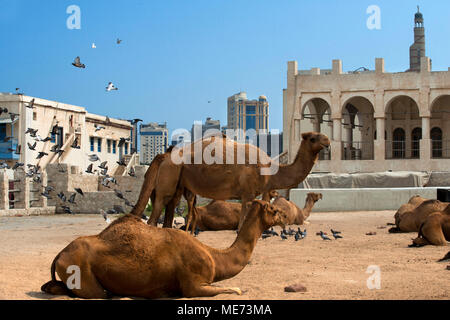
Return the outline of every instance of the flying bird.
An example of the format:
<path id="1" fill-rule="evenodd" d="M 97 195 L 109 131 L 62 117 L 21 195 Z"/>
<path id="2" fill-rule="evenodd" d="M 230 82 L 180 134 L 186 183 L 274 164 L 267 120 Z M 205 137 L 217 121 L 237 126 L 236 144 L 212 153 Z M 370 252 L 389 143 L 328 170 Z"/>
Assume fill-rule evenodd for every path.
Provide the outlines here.
<path id="1" fill-rule="evenodd" d="M 114 191 L 117 197 L 121 199 L 125 199 L 123 195 L 120 190 L 116 189 L 114 189 Z"/>
<path id="2" fill-rule="evenodd" d="M 109 217 L 108 218 L 108 213 L 106 212 L 102 209 L 100 209 L 100 213 L 101 213 L 106 223 L 109 224 L 111 221 Z"/>
<path id="3" fill-rule="evenodd" d="M 93 162 L 100 161 L 100 158 L 95 154 L 91 154 L 93 155 L 89 155 L 89 161 Z"/>
<path id="4" fill-rule="evenodd" d="M 17 116 L 18 118 L 19 114 L 14 113 L 10 112 L 9 115 L 10 113 L 10 117 L 11 121 L 14 121 Z"/>
<path id="5" fill-rule="evenodd" d="M 92 43 L 92 48 L 94 48 L 95 50 L 96 46 L 95 43 Z"/>
<path id="6" fill-rule="evenodd" d="M 90 174 L 94 173 L 92 172 L 93 164 L 92 163 L 90 164 L 89 165 L 85 172 L 89 174 Z"/>
<path id="7" fill-rule="evenodd" d="M 39 152 L 37 157 L 35 158 L 37 159 L 41 159 L 43 157 L 48 155 L 48 153 L 44 152 Z"/>
<path id="8" fill-rule="evenodd" d="M 71 148 L 78 149 L 80 149 L 80 146 L 78 144 L 78 137 L 76 137 L 71 145 Z"/>
<path id="9" fill-rule="evenodd" d="M 102 169 L 106 169 L 107 167 L 106 168 L 107 161 L 105 161 L 101 163 L 98 167 Z"/>
<path id="10" fill-rule="evenodd" d="M 77 204 L 75 202 L 76 193 L 73 193 L 70 197 L 68 201 L 69 202 L 73 204 Z"/>
<path id="11" fill-rule="evenodd" d="M 15 170 L 20 167 L 23 167 L 24 165 L 24 163 L 16 162 L 13 167 L 12 169 Z"/>
<path id="12" fill-rule="evenodd" d="M 117 37 L 116 43 L 119 44 L 123 41 L 122 40 L 118 38 Z"/>
<path id="13" fill-rule="evenodd" d="M 109 91 L 107 92 L 114 90 L 118 90 L 118 88 L 114 86 L 115 85 L 111 82 L 109 82 L 107 88 L 106 86 L 106 91 Z"/>
<path id="14" fill-rule="evenodd" d="M 119 166 L 126 166 L 126 164 L 124 160 L 125 159 L 120 159 L 120 161 L 116 161 L 116 164 L 117 162 Z"/>
<path id="15" fill-rule="evenodd" d="M 59 198 L 64 202 L 66 202 L 66 198 L 65 194 L 61 191 L 61 192 L 57 194 L 58 198 Z"/>
<path id="16" fill-rule="evenodd" d="M 74 214 L 70 208 L 71 207 L 66 206 L 62 206 L 62 208 L 65 213 Z"/>
<path id="17" fill-rule="evenodd" d="M 135 169 L 132 167 L 131 167 L 128 173 L 128 175 L 132 177 L 136 177 L 135 173 Z"/>
<path id="18" fill-rule="evenodd" d="M 29 104 L 25 106 L 28 108 L 34 109 L 32 108 L 34 108 L 34 104 L 35 100 L 34 97 Z"/>
<path id="19" fill-rule="evenodd" d="M 74 63 L 73 61 L 72 65 L 78 68 L 85 68 L 85 64 L 82 64 L 80 60 L 80 57 L 78 56 L 74 59 Z"/>
<path id="20" fill-rule="evenodd" d="M 84 194 L 81 188 L 74 188 L 75 191 L 81 195 L 84 196 Z"/>
<path id="21" fill-rule="evenodd" d="M 99 126 L 101 125 L 94 124 L 95 129 L 95 133 L 96 132 L 102 129 L 106 129 L 105 128 L 104 126 Z"/>
<path id="22" fill-rule="evenodd" d="M 124 145 L 126 141 L 130 141 L 130 138 L 123 138 L 121 137 L 119 141 L 118 146 L 119 148 L 123 146 Z"/>

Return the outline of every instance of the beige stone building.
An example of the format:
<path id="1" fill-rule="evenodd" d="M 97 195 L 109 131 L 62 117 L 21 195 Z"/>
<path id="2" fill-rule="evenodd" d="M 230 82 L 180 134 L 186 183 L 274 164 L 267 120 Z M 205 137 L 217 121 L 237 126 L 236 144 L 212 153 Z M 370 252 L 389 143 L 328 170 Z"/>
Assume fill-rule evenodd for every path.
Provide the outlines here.
<path id="1" fill-rule="evenodd" d="M 108 122 L 105 116 L 88 113 L 84 107 L 76 106 L 54 101 L 22 95 L 5 93 L 0 95 L 0 107 L 8 109 L 8 112 L 3 112 L 0 116 L 0 162 L 7 162 L 11 167 L 16 162 L 21 162 L 25 164 L 40 165 L 43 170 L 48 164 L 63 163 L 73 166 L 78 166 L 84 171 L 90 163 L 88 158 L 89 154 L 97 154 L 102 161 L 108 161 L 109 174 L 114 174 L 118 166 L 116 162 L 123 157 L 131 158 L 130 151 L 130 145 L 127 141 L 122 147 L 117 146 L 121 137 L 129 139 L 132 126 L 129 121 L 112 119 Z M 39 141 L 25 133 L 28 128 L 38 129 L 37 135 L 42 139 L 50 136 L 51 140 L 45 142 Z M 50 150 L 57 143 L 64 152 L 60 158 Z M 35 159 L 40 151 L 50 154 L 40 159 Z M 29 149 L 27 143 L 34 144 L 36 141 L 35 151 Z M 77 138 L 79 149 L 70 147 Z M 52 128 L 57 125 L 57 135 L 51 135 Z M 10 149 L 16 149 L 20 144 L 20 156 Z M 27 107 L 34 98 L 34 108 Z M 3 137 L 13 137 L 5 143 Z M 96 131 L 95 124 L 103 128 Z M 11 112 L 17 115 L 12 121 Z"/>
<path id="2" fill-rule="evenodd" d="M 326 70 L 315 68 L 308 70 L 299 70 L 297 61 L 288 61 L 287 88 L 283 90 L 283 150 L 288 153 L 284 155 L 287 161 L 293 161 L 301 141 L 301 133 L 314 130 L 326 133 L 332 139 L 330 152 L 322 152 L 314 171 L 339 173 L 362 172 L 376 172 L 389 170 L 450 171 L 450 69 L 445 71 L 432 71 L 430 58 L 420 55 L 425 53 L 423 17 L 418 11 L 415 16 L 415 41 L 410 50 L 410 69 L 405 72 L 391 73 L 385 71 L 383 58 L 375 58 L 375 70 L 362 69 L 351 72 L 343 72 L 342 60 L 332 60 L 332 69 Z"/>

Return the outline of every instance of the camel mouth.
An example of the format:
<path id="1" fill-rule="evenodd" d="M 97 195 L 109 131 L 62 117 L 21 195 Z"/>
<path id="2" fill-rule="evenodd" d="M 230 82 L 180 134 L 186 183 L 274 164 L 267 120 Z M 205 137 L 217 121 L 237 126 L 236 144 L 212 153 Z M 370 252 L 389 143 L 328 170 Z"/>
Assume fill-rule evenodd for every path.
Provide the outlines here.
<path id="1" fill-rule="evenodd" d="M 320 143 L 321 146 L 328 151 L 330 147 L 330 144 L 326 144 Z"/>

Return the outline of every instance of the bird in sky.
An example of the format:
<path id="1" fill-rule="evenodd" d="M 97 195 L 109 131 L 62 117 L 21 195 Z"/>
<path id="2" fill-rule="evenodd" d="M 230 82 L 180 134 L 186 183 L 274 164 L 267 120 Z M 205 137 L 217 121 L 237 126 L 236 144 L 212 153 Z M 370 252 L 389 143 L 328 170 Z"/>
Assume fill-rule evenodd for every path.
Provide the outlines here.
<path id="1" fill-rule="evenodd" d="M 95 49 L 96 47 L 95 43 L 92 43 L 92 48 Z"/>
<path id="2" fill-rule="evenodd" d="M 43 157 L 48 155 L 48 153 L 44 152 L 39 152 L 37 157 L 35 158 L 37 159 L 41 159 Z"/>
<path id="3" fill-rule="evenodd" d="M 106 91 L 111 92 L 109 91 L 118 90 L 118 88 L 114 86 L 115 85 L 111 82 L 109 82 L 107 88 L 106 86 Z"/>
<path id="4" fill-rule="evenodd" d="M 84 194 L 81 188 L 74 188 L 75 191 L 81 195 L 84 196 Z"/>
<path id="5" fill-rule="evenodd" d="M 117 38 L 116 42 L 117 44 L 121 44 L 122 40 L 118 38 Z"/>
<path id="6" fill-rule="evenodd" d="M 74 63 L 73 61 L 72 65 L 78 68 L 83 68 L 83 69 L 85 68 L 85 64 L 82 64 L 80 60 L 80 57 L 78 56 L 74 59 Z"/>

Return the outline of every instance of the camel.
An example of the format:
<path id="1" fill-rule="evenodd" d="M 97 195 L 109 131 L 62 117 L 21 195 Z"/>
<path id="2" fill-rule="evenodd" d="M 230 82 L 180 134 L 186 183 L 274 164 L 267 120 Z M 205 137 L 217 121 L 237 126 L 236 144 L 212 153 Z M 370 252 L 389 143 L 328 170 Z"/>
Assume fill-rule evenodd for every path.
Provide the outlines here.
<path id="1" fill-rule="evenodd" d="M 261 194 L 278 189 L 286 189 L 297 187 L 299 183 L 305 179 L 318 159 L 318 155 L 321 150 L 330 146 L 330 140 L 326 135 L 314 132 L 302 133 L 301 144 L 293 163 L 288 165 L 276 165 L 265 152 L 250 144 L 241 144 L 225 137 L 215 136 L 198 140 L 182 148 L 176 148 L 171 151 L 171 156 L 166 158 L 161 162 L 155 163 L 155 168 L 150 167 L 148 171 L 157 171 L 157 174 L 146 174 L 144 183 L 138 200 L 131 213 L 139 216 L 143 212 L 151 194 L 155 191 L 155 198 L 153 211 L 148 223 L 155 226 L 159 218 L 164 204 L 169 202 L 179 190 L 188 190 L 190 194 L 188 198 L 188 213 L 192 212 L 195 195 L 216 200 L 229 200 L 234 199 L 241 200 L 242 206 L 239 227 L 241 227 L 247 211 L 247 203 Z M 206 154 L 215 157 L 217 161 L 207 164 L 202 156 L 201 164 L 193 164 L 200 154 Z M 244 158 L 238 160 L 239 150 L 244 150 Z M 183 159 L 188 160 L 181 163 L 175 163 L 173 159 Z M 267 171 L 274 167 L 279 169 L 273 174 Z M 250 159 L 250 155 L 258 155 L 257 159 Z M 220 165 L 220 159 L 226 163 Z"/>
<path id="2" fill-rule="evenodd" d="M 423 197 L 422 199 L 416 198 L 409 201 L 414 200 L 410 205 L 403 205 L 395 215 L 395 219 L 396 227 L 389 229 L 389 233 L 410 232 L 415 232 L 419 231 L 419 228 L 429 215 L 435 212 L 439 212 L 444 210 L 449 203 L 441 202 L 437 200 L 428 200 L 422 201 Z M 421 203 L 417 205 L 421 201 Z"/>
<path id="3" fill-rule="evenodd" d="M 429 200 L 418 195 L 415 195 L 409 199 L 408 203 L 402 205 L 397 211 L 394 216 L 395 222 L 398 227 L 399 220 L 402 215 L 406 212 L 410 212 L 412 211 L 423 202 L 427 200 Z"/>
<path id="4" fill-rule="evenodd" d="M 443 246 L 447 244 L 447 241 L 450 241 L 450 204 L 441 212 L 435 212 L 429 215 L 424 222 L 420 226 L 417 238 L 413 240 L 413 246 L 419 246 L 430 245 Z"/>
<path id="5" fill-rule="evenodd" d="M 263 231 L 275 225 L 284 226 L 286 218 L 282 210 L 262 200 L 255 200 L 249 205 L 250 209 L 241 230 L 233 244 L 228 249 L 215 249 L 204 244 L 179 229 L 159 228 L 147 225 L 138 217 L 128 214 L 114 221 L 98 235 L 81 237 L 73 241 L 56 256 L 51 266 L 51 280 L 40 288 L 44 292 L 57 295 L 74 295 L 84 299 L 108 298 L 112 295 L 140 297 L 153 299 L 167 297 L 210 297 L 219 294 L 243 294 L 239 288 L 222 288 L 211 285 L 212 283 L 231 278 L 240 273 L 248 263 L 254 248 Z M 69 266 L 78 266 L 80 270 L 80 286 L 68 288 L 70 274 L 67 273 Z M 56 272 L 61 280 L 56 280 Z"/>
<path id="6" fill-rule="evenodd" d="M 314 205 L 318 200 L 322 199 L 322 193 L 308 193 L 306 198 L 305 205 L 303 209 L 301 209 L 294 203 L 279 195 L 272 203 L 274 205 L 284 210 L 287 216 L 288 221 L 287 225 L 302 225 L 309 222 L 305 221 L 309 216 L 312 209 Z"/>
<path id="7" fill-rule="evenodd" d="M 195 207 L 194 214 L 192 218 L 192 228 L 188 222 L 182 229 L 187 231 L 191 229 L 191 234 L 197 227 L 203 231 L 235 230 L 238 228 L 242 207 L 241 203 L 232 202 L 228 202 L 220 200 L 212 200 L 207 206 Z"/>

